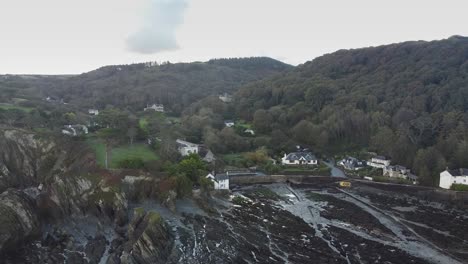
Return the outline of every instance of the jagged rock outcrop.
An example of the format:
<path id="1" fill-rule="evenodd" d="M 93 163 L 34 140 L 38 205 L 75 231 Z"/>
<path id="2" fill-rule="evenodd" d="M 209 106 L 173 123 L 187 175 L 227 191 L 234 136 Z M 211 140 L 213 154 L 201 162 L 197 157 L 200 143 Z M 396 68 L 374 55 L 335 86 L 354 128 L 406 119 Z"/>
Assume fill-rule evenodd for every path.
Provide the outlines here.
<path id="1" fill-rule="evenodd" d="M 1 195 L 0 204 L 1 216 L 0 253 L 4 253 L 10 245 L 17 245 L 24 241 L 32 235 L 40 232 L 41 223 L 59 223 L 71 216 L 94 215 L 98 216 L 100 223 L 107 224 L 115 223 L 120 226 L 124 226 L 127 222 L 127 200 L 118 183 L 108 183 L 103 175 L 93 167 L 93 158 L 84 142 L 72 140 L 61 141 L 60 137 L 52 139 L 38 136 L 31 132 L 19 129 L 8 128 L 0 128 L 0 182 L 0 193 L 5 192 Z"/>
<path id="2" fill-rule="evenodd" d="M 155 212 L 146 212 L 141 208 L 134 209 L 134 215 L 128 227 L 126 242 L 120 241 L 121 244 L 114 244 L 113 247 L 114 254 L 108 259 L 108 264 L 140 264 L 163 263 L 171 255 L 174 241 L 173 237 L 161 216 Z"/>
<path id="3" fill-rule="evenodd" d="M 42 172 L 50 170 L 53 165 L 57 153 L 54 142 L 41 139 L 37 137 L 32 133 L 17 129 L 0 129 L 0 192 L 4 191 L 8 188 L 24 188 L 39 185 L 41 174 Z"/>
<path id="4" fill-rule="evenodd" d="M 0 194 L 0 249 L 6 251 L 14 249 L 16 246 L 30 237 L 38 234 L 40 224 L 34 205 L 34 201 L 24 193 L 16 190 L 11 189 Z"/>

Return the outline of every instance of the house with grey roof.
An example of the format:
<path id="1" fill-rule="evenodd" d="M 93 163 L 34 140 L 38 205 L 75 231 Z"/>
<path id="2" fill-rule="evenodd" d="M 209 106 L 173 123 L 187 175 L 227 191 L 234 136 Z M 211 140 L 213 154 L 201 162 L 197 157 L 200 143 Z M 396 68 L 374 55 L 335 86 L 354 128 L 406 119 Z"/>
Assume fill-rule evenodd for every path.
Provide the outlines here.
<path id="1" fill-rule="evenodd" d="M 468 185 L 468 169 L 466 168 L 458 168 L 460 169 L 448 170 L 448 169 L 440 173 L 440 179 L 439 186 L 442 188 L 446 189 L 450 189 L 451 188 L 453 184 L 459 184 Z"/>
<path id="2" fill-rule="evenodd" d="M 383 168 L 383 176 L 385 176 L 393 178 L 399 178 L 408 179 L 408 175 L 410 174 L 410 169 L 400 165 L 391 165 Z"/>
<path id="3" fill-rule="evenodd" d="M 391 160 L 383 156 L 376 156 L 371 159 L 371 160 L 367 162 L 367 165 L 375 168 L 379 168 L 383 169 L 387 166 L 389 166 L 391 162 Z"/>
<path id="4" fill-rule="evenodd" d="M 310 152 L 302 151 L 297 151 L 299 152 L 294 152 L 287 154 L 286 153 L 282 159 L 282 164 L 285 165 L 316 165 L 318 164 L 318 160 L 315 155 Z"/>
<path id="5" fill-rule="evenodd" d="M 148 106 L 145 108 L 144 107 L 144 111 L 150 111 L 150 110 L 158 112 L 164 112 L 164 105 L 162 104 L 154 104 L 150 105 L 146 105 Z"/>
<path id="6" fill-rule="evenodd" d="M 84 135 L 88 134 L 88 127 L 84 125 L 64 125 L 62 129 L 62 134 L 69 136 L 77 136 Z"/>
<path id="7" fill-rule="evenodd" d="M 363 168 L 366 166 L 366 162 L 364 161 L 359 160 L 353 157 L 348 157 L 338 162 L 338 166 L 339 165 L 343 167 L 347 170 L 358 170 Z"/>
<path id="8" fill-rule="evenodd" d="M 229 174 L 228 172 L 220 174 L 217 174 L 213 172 L 207 175 L 206 178 L 210 179 L 214 184 L 214 189 L 217 190 L 229 190 Z"/>
<path id="9" fill-rule="evenodd" d="M 199 145 L 197 144 L 186 141 L 179 139 L 176 140 L 177 149 L 181 155 L 182 156 L 187 156 L 191 154 L 198 154 L 199 152 Z"/>

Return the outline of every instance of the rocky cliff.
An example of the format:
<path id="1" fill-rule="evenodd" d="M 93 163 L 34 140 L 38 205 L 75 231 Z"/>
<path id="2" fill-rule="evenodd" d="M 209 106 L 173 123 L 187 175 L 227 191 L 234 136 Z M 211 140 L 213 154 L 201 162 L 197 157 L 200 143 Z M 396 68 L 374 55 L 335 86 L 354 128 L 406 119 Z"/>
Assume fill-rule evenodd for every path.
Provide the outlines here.
<path id="1" fill-rule="evenodd" d="M 81 141 L 61 141 L 60 137 L 53 140 L 24 130 L 16 129 L 0 129 L 0 194 L 0 220 L 2 231 L 0 239 L 0 252 L 17 245 L 33 235 L 39 233 L 44 223 L 54 223 L 66 220 L 68 216 L 88 214 L 100 215 L 103 219 L 112 221 L 116 219 L 121 223 L 125 223 L 127 202 L 125 196 L 118 187 L 107 184 L 102 176 L 93 169 L 93 159 L 87 148 Z"/>

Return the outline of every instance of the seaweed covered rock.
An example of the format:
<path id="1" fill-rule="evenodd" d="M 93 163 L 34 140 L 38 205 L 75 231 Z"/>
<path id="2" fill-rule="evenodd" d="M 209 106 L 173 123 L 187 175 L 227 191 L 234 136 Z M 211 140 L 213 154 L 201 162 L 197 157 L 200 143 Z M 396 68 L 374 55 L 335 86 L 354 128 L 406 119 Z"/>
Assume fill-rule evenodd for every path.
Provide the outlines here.
<path id="1" fill-rule="evenodd" d="M 2 252 L 14 249 L 16 246 L 30 237 L 38 234 L 40 225 L 34 205 L 34 201 L 30 199 L 27 195 L 20 191 L 10 189 L 0 195 L 0 252 Z"/>

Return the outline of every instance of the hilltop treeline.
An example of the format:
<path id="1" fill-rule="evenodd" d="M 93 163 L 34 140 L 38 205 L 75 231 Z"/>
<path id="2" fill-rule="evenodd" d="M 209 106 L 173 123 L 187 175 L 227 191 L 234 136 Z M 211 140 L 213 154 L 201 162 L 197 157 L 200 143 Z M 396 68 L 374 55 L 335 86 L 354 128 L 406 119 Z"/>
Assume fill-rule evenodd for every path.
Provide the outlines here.
<path id="1" fill-rule="evenodd" d="M 59 86 L 53 89 L 48 89 L 43 93 L 53 95 L 75 105 L 94 107 L 102 109 L 109 105 L 120 108 L 126 108 L 132 110 L 141 110 L 146 104 L 161 103 L 165 105 L 167 109 L 175 113 L 179 113 L 190 104 L 209 95 L 235 92 L 237 88 L 249 82 L 260 80 L 291 68 L 291 66 L 269 58 L 257 57 L 259 58 L 223 59 L 213 60 L 206 62 L 182 63 L 166 63 L 160 64 L 150 63 L 116 66 L 107 66 L 91 72 L 69 78 Z"/>
<path id="2" fill-rule="evenodd" d="M 317 58 L 298 67 L 294 70 L 263 81 L 252 83 L 240 89 L 236 95 L 235 116 L 253 122 L 256 131 L 269 136 L 269 140 L 276 143 L 270 145 L 277 146 L 287 137 L 298 143 L 310 146 L 322 153 L 334 153 L 365 148 L 392 157 L 395 163 L 411 167 L 422 179 L 425 184 L 437 184 L 439 172 L 447 167 L 468 167 L 468 38 L 455 36 L 446 40 L 429 42 L 409 42 L 377 47 L 352 50 L 343 50 Z"/>

